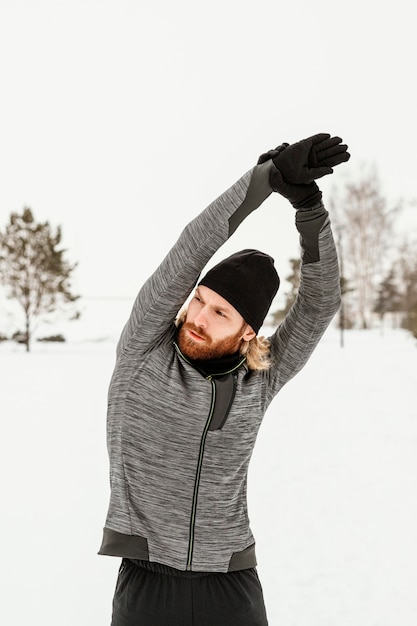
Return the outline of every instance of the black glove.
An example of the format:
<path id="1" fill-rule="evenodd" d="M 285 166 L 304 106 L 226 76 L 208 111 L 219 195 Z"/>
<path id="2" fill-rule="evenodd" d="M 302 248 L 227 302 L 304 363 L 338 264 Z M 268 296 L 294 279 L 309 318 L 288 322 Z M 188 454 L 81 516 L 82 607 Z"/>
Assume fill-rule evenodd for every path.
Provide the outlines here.
<path id="1" fill-rule="evenodd" d="M 321 133 L 288 146 L 272 157 L 274 164 L 280 171 L 286 182 L 297 184 L 306 184 L 333 172 L 333 167 L 349 159 L 350 155 L 347 151 L 347 146 L 341 143 L 342 139 L 338 137 L 332 137 L 326 133 Z"/>
<path id="2" fill-rule="evenodd" d="M 311 168 L 322 168 L 329 167 L 331 168 L 343 162 L 347 162 L 350 158 L 350 153 L 347 152 L 347 145 L 341 143 L 342 139 L 339 137 L 332 137 L 326 134 L 320 134 L 309 138 L 313 141 L 308 157 L 308 163 Z M 318 137 L 323 137 L 323 139 L 316 141 Z M 333 169 L 326 173 L 332 173 Z M 320 176 L 315 176 L 316 180 Z"/>
<path id="3" fill-rule="evenodd" d="M 259 158 L 257 164 L 262 164 L 271 159 L 277 156 L 283 150 L 290 145 L 288 143 L 284 143 L 274 149 L 272 149 L 267 152 L 262 154 Z"/>
<path id="4" fill-rule="evenodd" d="M 321 201 L 322 194 L 314 180 L 333 172 L 334 166 L 350 159 L 346 144 L 341 144 L 341 137 L 332 137 L 326 133 L 321 133 L 290 145 L 285 143 L 275 149 L 263 154 L 259 157 L 258 164 L 263 163 L 271 157 L 277 170 L 271 170 L 270 181 L 271 187 L 290 201 L 296 209 L 310 208 L 317 204 Z"/>
<path id="5" fill-rule="evenodd" d="M 285 181 L 280 171 L 275 169 L 270 175 L 270 184 L 273 190 L 289 200 L 295 209 L 312 209 L 320 206 L 322 197 L 322 194 L 315 181 L 307 184 L 292 184 Z"/>

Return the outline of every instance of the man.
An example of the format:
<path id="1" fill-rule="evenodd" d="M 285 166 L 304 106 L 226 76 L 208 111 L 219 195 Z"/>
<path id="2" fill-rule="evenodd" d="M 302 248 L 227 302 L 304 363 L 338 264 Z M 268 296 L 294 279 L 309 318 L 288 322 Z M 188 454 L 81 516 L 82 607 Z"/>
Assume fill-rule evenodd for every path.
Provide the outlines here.
<path id="1" fill-rule="evenodd" d="M 333 172 L 333 168 L 351 157 L 341 139 L 322 133 L 291 145 L 285 144 L 260 156 L 258 164 L 186 226 L 174 247 L 140 290 L 117 347 L 117 359 L 108 395 L 108 447 L 110 459 L 111 499 L 100 553 L 122 557 L 113 604 L 112 626 L 264 626 L 267 622 L 261 586 L 256 573 L 255 542 L 249 526 L 246 499 L 247 470 L 258 430 L 266 409 L 284 384 L 303 367 L 341 304 L 337 258 L 328 217 L 315 179 Z M 197 281 L 205 265 L 249 213 L 257 208 L 274 190 L 287 198 L 296 209 L 296 223 L 302 247 L 301 281 L 297 300 L 279 328 L 267 339 L 257 336 L 280 284 L 272 257 L 256 250 L 243 250 L 228 257 Z M 176 315 L 198 283 L 187 309 Z"/>

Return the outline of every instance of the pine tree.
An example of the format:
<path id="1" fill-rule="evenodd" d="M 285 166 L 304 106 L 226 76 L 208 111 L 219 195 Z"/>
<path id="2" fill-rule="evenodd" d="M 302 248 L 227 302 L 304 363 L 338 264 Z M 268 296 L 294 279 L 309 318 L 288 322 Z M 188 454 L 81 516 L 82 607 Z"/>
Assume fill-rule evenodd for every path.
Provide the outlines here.
<path id="1" fill-rule="evenodd" d="M 381 282 L 377 293 L 377 297 L 374 306 L 374 311 L 380 316 L 381 322 L 383 322 L 385 314 L 401 311 L 402 305 L 402 298 L 397 283 L 395 268 L 392 268 Z"/>
<path id="2" fill-rule="evenodd" d="M 65 250 L 59 248 L 62 234 L 59 225 L 54 231 L 48 222 L 36 223 L 31 208 L 25 207 L 21 215 L 13 212 L 4 233 L 0 233 L 0 281 L 6 287 L 8 297 L 15 299 L 23 309 L 25 317 L 25 327 L 24 342 L 29 352 L 34 320 L 45 314 L 56 311 L 62 304 L 74 302 L 79 297 L 71 294 L 70 276 L 76 265 L 68 263 L 64 257 Z"/>
<path id="3" fill-rule="evenodd" d="M 402 310 L 404 315 L 402 323 L 403 327 L 412 332 L 415 337 L 417 337 L 417 263 L 416 242 L 404 245 L 401 252 L 400 258 L 398 262 L 399 274 L 402 287 Z"/>
<path id="4" fill-rule="evenodd" d="M 291 268 L 291 272 L 285 279 L 290 285 L 290 290 L 285 293 L 286 301 L 283 308 L 274 312 L 272 317 L 273 323 L 277 324 L 282 321 L 294 303 L 297 297 L 300 280 L 301 270 L 301 259 L 294 258 L 289 260 Z"/>

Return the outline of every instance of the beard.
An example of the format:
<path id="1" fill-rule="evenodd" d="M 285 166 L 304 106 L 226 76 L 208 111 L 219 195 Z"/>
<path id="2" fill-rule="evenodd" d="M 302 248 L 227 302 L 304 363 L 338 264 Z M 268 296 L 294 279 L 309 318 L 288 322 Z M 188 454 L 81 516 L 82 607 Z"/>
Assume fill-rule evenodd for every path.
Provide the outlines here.
<path id="1" fill-rule="evenodd" d="M 184 355 L 193 360 L 205 360 L 216 359 L 231 355 L 238 351 L 241 343 L 242 332 L 244 327 L 238 332 L 232 335 L 229 335 L 219 340 L 214 340 L 206 333 L 202 329 L 198 328 L 190 322 L 184 322 L 180 328 L 178 334 L 178 344 L 181 351 Z M 187 330 L 191 330 L 204 339 L 204 341 L 195 340 L 188 334 Z"/>

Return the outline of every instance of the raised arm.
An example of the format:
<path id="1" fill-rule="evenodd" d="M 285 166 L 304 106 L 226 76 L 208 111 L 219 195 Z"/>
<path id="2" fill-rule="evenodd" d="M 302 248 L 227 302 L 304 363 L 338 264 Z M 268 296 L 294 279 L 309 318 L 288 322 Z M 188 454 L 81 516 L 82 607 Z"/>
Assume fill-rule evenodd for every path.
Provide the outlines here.
<path id="1" fill-rule="evenodd" d="M 269 157 L 275 166 L 271 171 L 271 185 L 273 189 L 288 199 L 296 210 L 296 226 L 300 234 L 301 252 L 301 276 L 297 299 L 285 319 L 270 339 L 271 347 L 272 366 L 268 373 L 269 386 L 266 401 L 270 402 L 279 389 L 304 366 L 340 306 L 340 284 L 337 254 L 332 234 L 329 216 L 322 202 L 322 194 L 314 180 L 333 172 L 333 167 L 348 160 L 350 156 L 345 145 L 340 138 L 321 133 L 290 146 L 284 144 L 260 157 L 260 161 L 266 162 Z"/>
<path id="2" fill-rule="evenodd" d="M 136 299 L 129 319 L 123 330 L 118 346 L 118 355 L 131 348 L 137 354 L 146 350 L 148 346 L 153 345 L 171 330 L 173 320 L 191 292 L 203 268 L 218 249 L 231 235 L 246 216 L 258 207 L 272 192 L 270 181 L 270 173 L 274 165 L 269 161 L 263 164 L 259 164 L 250 170 L 185 227 L 176 243 L 159 266 L 142 287 Z"/>

